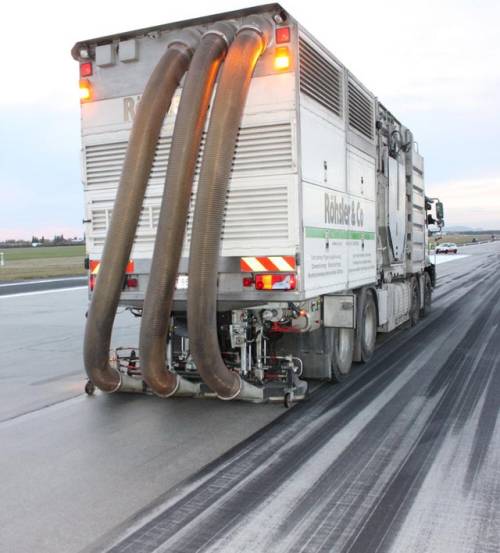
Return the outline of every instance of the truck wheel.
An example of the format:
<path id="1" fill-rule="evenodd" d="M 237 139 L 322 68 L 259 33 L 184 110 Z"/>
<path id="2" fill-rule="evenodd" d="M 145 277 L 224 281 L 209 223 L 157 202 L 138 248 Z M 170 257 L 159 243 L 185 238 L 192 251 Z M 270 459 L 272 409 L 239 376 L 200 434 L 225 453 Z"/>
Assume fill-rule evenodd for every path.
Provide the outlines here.
<path id="1" fill-rule="evenodd" d="M 352 329 L 338 328 L 334 330 L 334 339 L 332 361 L 332 375 L 334 380 L 340 382 L 346 379 L 349 375 L 352 367 L 354 346 L 354 332 Z"/>
<path id="2" fill-rule="evenodd" d="M 418 281 L 416 277 L 412 277 L 410 283 L 411 291 L 411 295 L 410 318 L 409 318 L 411 326 L 415 326 L 418 322 L 420 310 L 420 293 L 419 288 Z"/>
<path id="3" fill-rule="evenodd" d="M 431 313 L 432 295 L 432 285 L 431 278 L 427 270 L 424 274 L 424 304 L 420 311 L 420 317 L 423 318 L 427 317 Z"/>
<path id="4" fill-rule="evenodd" d="M 375 302 L 372 291 L 366 291 L 362 308 L 358 322 L 359 326 L 360 354 L 360 361 L 367 362 L 374 352 L 377 333 L 377 311 Z"/>
<path id="5" fill-rule="evenodd" d="M 357 296 L 356 323 L 356 329 L 354 333 L 354 348 L 353 361 L 358 362 L 367 362 L 374 350 L 377 330 L 377 310 L 374 296 L 372 290 L 364 288 L 358 291 Z"/>

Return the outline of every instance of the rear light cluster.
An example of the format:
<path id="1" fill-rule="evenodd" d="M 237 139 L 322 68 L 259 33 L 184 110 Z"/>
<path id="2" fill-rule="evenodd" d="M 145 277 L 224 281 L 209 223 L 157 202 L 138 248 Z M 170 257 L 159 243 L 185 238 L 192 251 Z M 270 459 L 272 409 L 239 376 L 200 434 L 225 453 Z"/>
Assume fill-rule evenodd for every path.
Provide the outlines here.
<path id="1" fill-rule="evenodd" d="M 123 289 L 125 290 L 130 289 L 134 289 L 138 288 L 139 284 L 139 280 L 138 275 L 126 275 L 124 282 Z M 89 285 L 90 291 L 94 291 L 97 275 L 92 273 L 89 277 Z"/>
<path id="2" fill-rule="evenodd" d="M 130 260 L 127 264 L 123 284 L 123 290 L 135 289 L 139 287 L 139 275 L 134 274 L 135 268 L 135 264 L 133 260 Z M 89 279 L 89 287 L 90 291 L 94 290 L 96 281 L 100 266 L 100 260 L 94 260 L 88 259 Z"/>
<path id="3" fill-rule="evenodd" d="M 274 66 L 275 70 L 286 70 L 290 68 L 291 62 L 289 48 L 286 46 L 279 46 L 275 49 Z M 291 36 L 290 27 L 278 27 L 275 32 L 275 41 L 277 45 L 281 45 L 290 42 Z"/>
<path id="4" fill-rule="evenodd" d="M 281 290 L 295 290 L 297 282 L 295 273 L 285 273 L 271 274 L 266 273 L 254 275 L 256 277 L 243 277 L 243 286 L 248 288 L 254 286 L 256 290 L 262 291 Z"/>
<path id="5" fill-rule="evenodd" d="M 80 69 L 80 79 L 79 83 L 80 93 L 80 101 L 83 103 L 91 100 L 93 95 L 92 92 L 92 87 L 88 77 L 91 77 L 93 74 L 93 67 L 91 61 L 81 62 L 79 69 Z"/>

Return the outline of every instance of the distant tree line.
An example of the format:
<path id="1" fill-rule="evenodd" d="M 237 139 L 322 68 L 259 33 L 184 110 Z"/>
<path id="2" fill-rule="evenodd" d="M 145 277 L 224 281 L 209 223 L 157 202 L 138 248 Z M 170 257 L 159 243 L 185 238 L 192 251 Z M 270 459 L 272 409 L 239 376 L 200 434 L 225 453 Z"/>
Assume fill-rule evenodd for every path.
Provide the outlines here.
<path id="1" fill-rule="evenodd" d="M 500 230 L 471 230 L 469 231 L 448 231 L 451 233 L 459 235 L 477 235 L 500 234 Z"/>
<path id="2" fill-rule="evenodd" d="M 58 246 L 73 245 L 84 244 L 85 242 L 83 238 L 76 237 L 66 237 L 62 234 L 56 235 L 51 239 L 44 236 L 39 237 L 34 235 L 31 240 L 13 239 L 9 239 L 4 241 L 0 241 L 0 247 L 4 248 L 23 247 L 36 247 L 41 246 L 45 247 Z"/>

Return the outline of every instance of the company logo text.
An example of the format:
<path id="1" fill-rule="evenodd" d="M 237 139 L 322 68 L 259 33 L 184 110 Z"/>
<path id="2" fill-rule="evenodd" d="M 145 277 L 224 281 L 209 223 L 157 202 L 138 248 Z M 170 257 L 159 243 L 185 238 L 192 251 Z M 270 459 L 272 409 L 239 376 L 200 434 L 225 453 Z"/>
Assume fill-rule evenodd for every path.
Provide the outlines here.
<path id="1" fill-rule="evenodd" d="M 363 227 L 364 221 L 364 216 L 363 209 L 359 201 L 351 200 L 352 201 L 346 200 L 342 197 L 339 201 L 336 195 L 329 193 L 324 193 L 324 205 L 325 223 L 349 226 Z"/>

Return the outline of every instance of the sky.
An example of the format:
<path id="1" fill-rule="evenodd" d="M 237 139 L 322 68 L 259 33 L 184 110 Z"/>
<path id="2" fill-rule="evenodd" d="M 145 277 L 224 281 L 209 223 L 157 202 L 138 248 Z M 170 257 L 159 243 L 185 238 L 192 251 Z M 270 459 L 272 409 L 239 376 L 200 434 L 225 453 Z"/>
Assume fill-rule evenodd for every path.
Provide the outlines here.
<path id="1" fill-rule="evenodd" d="M 500 34 L 500 4 L 499 0 L 414 2 L 359 0 L 344 1 L 290 0 L 282 5 L 331 51 L 412 131 L 424 157 L 427 196 L 440 196 L 444 203 L 447 226 L 462 225 L 478 228 L 500 228 Z M 62 233 L 66 236 L 82 236 L 83 197 L 80 173 L 80 130 L 77 63 L 69 55 L 75 41 L 251 6 L 249 2 L 222 0 L 182 2 L 91 0 L 82 3 L 29 1 L 8 3 L 2 9 L 3 23 L 0 44 L 2 53 L 0 107 L 0 240 Z"/>

